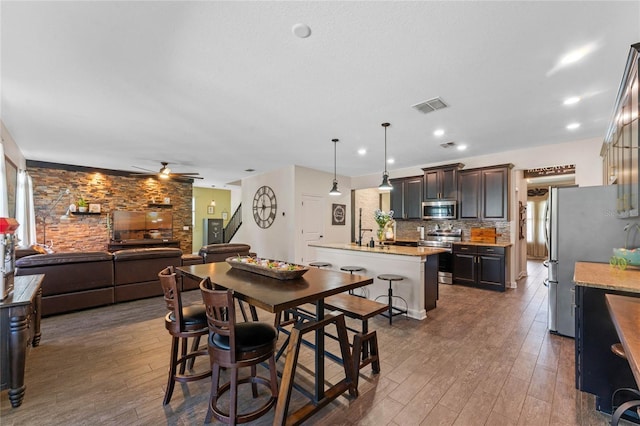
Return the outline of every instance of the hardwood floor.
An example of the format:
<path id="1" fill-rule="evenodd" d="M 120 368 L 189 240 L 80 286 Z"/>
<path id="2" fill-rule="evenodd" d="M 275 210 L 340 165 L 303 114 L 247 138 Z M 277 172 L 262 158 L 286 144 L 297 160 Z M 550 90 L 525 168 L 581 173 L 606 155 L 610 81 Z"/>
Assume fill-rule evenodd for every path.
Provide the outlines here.
<path id="1" fill-rule="evenodd" d="M 310 419 L 307 424 L 364 425 L 606 425 L 610 417 L 594 411 L 594 397 L 574 389 L 574 340 L 548 334 L 546 327 L 546 288 L 542 284 L 546 270 L 540 262 L 529 262 L 529 277 L 519 282 L 519 288 L 500 293 L 457 286 L 441 286 L 438 306 L 423 322 L 396 317 L 392 327 L 383 316 L 370 320 L 370 327 L 377 329 L 381 361 L 381 373 L 374 376 L 366 366 L 360 379 L 360 397 L 351 400 L 343 396 Z M 202 424 L 206 415 L 209 386 L 208 380 L 176 386 L 172 400 L 166 407 L 162 406 L 169 356 L 170 337 L 164 326 L 165 304 L 159 297 L 43 319 L 41 345 L 30 352 L 27 361 L 27 389 L 23 406 L 11 409 L 6 390 L 1 394 L 0 422 L 3 426 L 16 425 L 84 424 L 173 425 Z M 340 373 L 340 366 L 327 361 L 328 382 Z M 299 357 L 303 365 L 313 366 L 312 352 L 305 348 Z M 199 302 L 199 291 L 182 294 L 187 302 Z M 273 412 L 252 424 L 272 424 Z M 196 368 L 206 368 L 206 360 L 196 362 Z M 270 315 L 261 313 L 261 319 L 271 321 Z M 292 401 L 293 408 L 302 401 L 298 398 Z M 335 349 L 335 342 L 326 346 Z"/>

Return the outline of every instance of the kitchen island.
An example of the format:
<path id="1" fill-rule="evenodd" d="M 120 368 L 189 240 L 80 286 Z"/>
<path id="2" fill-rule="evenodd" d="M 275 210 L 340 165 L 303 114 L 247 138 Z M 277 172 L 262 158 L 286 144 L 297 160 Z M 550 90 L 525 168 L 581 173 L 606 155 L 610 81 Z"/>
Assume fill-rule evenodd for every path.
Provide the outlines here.
<path id="1" fill-rule="evenodd" d="M 576 388 L 595 395 L 596 409 L 607 414 L 612 414 L 612 405 L 611 396 L 614 390 L 625 387 L 638 388 L 628 361 L 616 356 L 611 350 L 611 345 L 621 341 L 607 306 L 606 295 L 619 295 L 636 299 L 640 298 L 640 268 L 628 267 L 624 270 L 602 263 L 576 262 L 574 271 L 576 334 L 575 344 L 576 358 Z"/>
<path id="2" fill-rule="evenodd" d="M 343 266 L 361 266 L 366 270 L 357 274 L 374 277 L 374 283 L 366 287 L 368 291 L 366 295 L 370 300 L 387 293 L 389 282 L 376 279 L 379 274 L 395 274 L 403 276 L 405 280 L 393 282 L 393 290 L 394 296 L 401 296 L 407 303 L 407 315 L 412 318 L 420 320 L 426 318 L 426 312 L 435 308 L 438 295 L 438 254 L 446 251 L 445 249 L 429 247 L 411 247 L 390 245 L 371 247 L 345 243 L 313 243 L 309 245 L 315 248 L 317 260 L 331 263 L 331 269 L 338 270 Z M 386 298 L 378 300 L 386 303 Z M 396 299 L 394 306 L 398 303 Z"/>

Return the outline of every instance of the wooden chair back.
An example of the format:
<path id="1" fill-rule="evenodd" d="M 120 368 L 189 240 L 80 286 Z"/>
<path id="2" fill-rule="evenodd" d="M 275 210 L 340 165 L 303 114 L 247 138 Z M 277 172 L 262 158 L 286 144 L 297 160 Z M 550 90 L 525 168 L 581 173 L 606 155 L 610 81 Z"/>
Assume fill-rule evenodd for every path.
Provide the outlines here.
<path id="1" fill-rule="evenodd" d="M 182 313 L 183 313 L 179 287 L 177 283 L 175 270 L 173 266 L 169 266 L 162 270 L 158 275 L 163 291 L 163 295 L 167 310 L 173 313 L 177 330 L 174 331 L 179 332 L 186 330 Z"/>
<path id="2" fill-rule="evenodd" d="M 208 277 L 201 281 L 200 285 L 203 301 L 205 306 L 208 325 L 210 333 L 216 334 L 220 336 L 224 336 L 228 338 L 229 348 L 228 360 L 232 363 L 236 363 L 236 345 L 235 328 L 236 322 L 235 315 L 234 294 L 232 290 L 213 290 L 210 280 Z M 224 349 L 217 347 L 218 351 Z"/>

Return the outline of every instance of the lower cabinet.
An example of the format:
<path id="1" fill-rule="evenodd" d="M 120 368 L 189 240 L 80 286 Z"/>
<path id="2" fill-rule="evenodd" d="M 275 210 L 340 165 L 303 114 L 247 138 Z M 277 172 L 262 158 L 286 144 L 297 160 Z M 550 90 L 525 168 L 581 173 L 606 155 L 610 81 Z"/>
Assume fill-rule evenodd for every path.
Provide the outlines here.
<path id="1" fill-rule="evenodd" d="M 612 413 L 612 405 L 611 396 L 616 389 L 623 388 L 637 388 L 629 363 L 613 354 L 611 350 L 611 345 L 620 341 L 606 304 L 605 294 L 616 294 L 631 297 L 639 297 L 638 293 L 630 293 L 576 285 L 575 290 L 576 294 L 575 319 L 576 324 L 575 349 L 575 365 L 576 389 L 595 395 L 596 410 L 610 414 Z"/>
<path id="2" fill-rule="evenodd" d="M 505 291 L 505 247 L 481 246 L 468 244 L 454 244 L 453 249 L 453 283 L 458 284 L 500 291 Z"/>

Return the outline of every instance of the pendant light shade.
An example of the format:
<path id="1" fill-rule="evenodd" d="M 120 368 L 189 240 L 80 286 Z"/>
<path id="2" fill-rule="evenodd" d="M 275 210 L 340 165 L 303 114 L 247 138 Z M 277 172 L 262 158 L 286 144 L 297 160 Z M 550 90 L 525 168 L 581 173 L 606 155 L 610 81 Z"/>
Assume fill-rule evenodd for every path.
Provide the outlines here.
<path id="1" fill-rule="evenodd" d="M 390 125 L 390 123 L 381 123 L 384 128 L 385 135 L 384 140 L 384 169 L 381 186 L 379 186 L 379 190 L 384 191 L 388 191 L 393 189 L 393 188 L 389 181 L 389 176 L 386 166 L 387 168 L 387 129 Z"/>
<path id="2" fill-rule="evenodd" d="M 336 154 L 336 149 L 337 143 L 340 139 L 331 139 L 334 144 L 334 176 L 332 189 L 330 190 L 329 194 L 334 196 L 341 195 L 341 193 L 338 188 L 337 176 L 336 171 L 336 163 L 337 159 Z"/>

